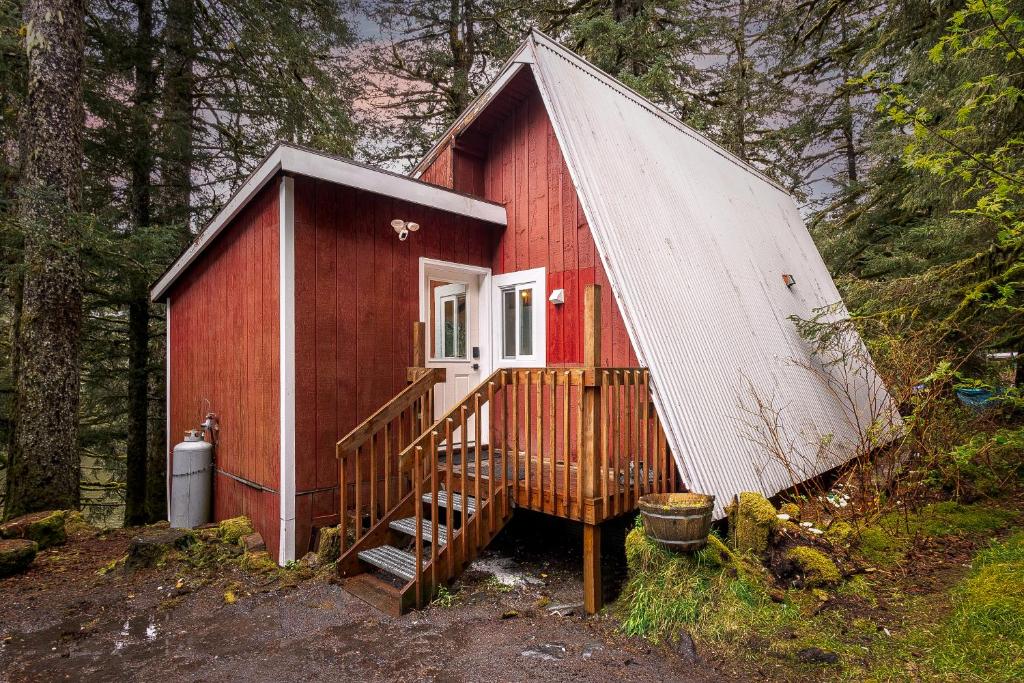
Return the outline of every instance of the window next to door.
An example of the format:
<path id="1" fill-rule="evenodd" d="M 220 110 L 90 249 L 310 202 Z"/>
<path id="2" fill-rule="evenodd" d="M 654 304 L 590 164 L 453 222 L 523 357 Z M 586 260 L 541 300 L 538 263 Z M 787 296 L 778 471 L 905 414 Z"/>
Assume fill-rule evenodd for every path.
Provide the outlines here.
<path id="1" fill-rule="evenodd" d="M 545 362 L 545 275 L 542 268 L 493 276 L 495 297 L 494 306 L 495 318 L 493 324 L 495 343 L 499 350 L 499 364 L 503 366 L 543 366 Z"/>

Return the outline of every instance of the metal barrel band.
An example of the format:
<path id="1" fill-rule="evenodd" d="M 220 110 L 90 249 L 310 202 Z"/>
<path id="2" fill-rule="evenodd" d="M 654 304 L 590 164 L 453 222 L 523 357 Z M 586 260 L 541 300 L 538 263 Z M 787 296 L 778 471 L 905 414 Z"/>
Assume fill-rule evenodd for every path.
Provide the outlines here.
<path id="1" fill-rule="evenodd" d="M 661 519 L 666 519 L 684 521 L 704 519 L 711 511 L 695 515 L 680 516 L 676 515 L 662 515 L 644 510 L 644 514 L 650 517 Z"/>
<path id="2" fill-rule="evenodd" d="M 706 538 L 700 539 L 680 541 L 676 540 L 665 540 L 657 538 L 653 538 L 656 542 L 668 545 L 677 545 L 686 546 L 698 544 L 706 544 L 707 540 Z"/>

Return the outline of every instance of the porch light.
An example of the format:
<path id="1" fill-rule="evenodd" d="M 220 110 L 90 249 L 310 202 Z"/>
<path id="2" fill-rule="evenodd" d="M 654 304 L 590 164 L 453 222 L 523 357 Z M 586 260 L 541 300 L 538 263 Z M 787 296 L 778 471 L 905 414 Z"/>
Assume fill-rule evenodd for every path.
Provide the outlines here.
<path id="1" fill-rule="evenodd" d="M 782 277 L 784 283 L 788 288 L 792 288 L 796 283 L 795 277 L 790 274 L 783 274 Z"/>
<path id="2" fill-rule="evenodd" d="M 408 238 L 409 233 L 418 231 L 420 227 L 418 223 L 405 221 L 401 219 L 395 219 L 391 221 L 391 225 L 399 237 L 400 241 L 404 241 Z"/>

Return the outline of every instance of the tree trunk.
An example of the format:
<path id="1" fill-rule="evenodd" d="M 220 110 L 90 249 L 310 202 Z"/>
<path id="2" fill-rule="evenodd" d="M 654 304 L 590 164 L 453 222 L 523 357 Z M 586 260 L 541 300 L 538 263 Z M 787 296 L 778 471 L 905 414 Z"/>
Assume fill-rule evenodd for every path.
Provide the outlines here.
<path id="1" fill-rule="evenodd" d="M 194 72 L 195 50 L 195 0 L 168 0 L 164 42 L 166 46 L 161 159 L 161 175 L 165 189 L 160 209 L 160 224 L 173 226 L 180 232 L 183 248 L 191 239 L 189 222 L 191 217 L 190 204 L 192 185 L 194 98 L 195 80 Z"/>
<path id="2" fill-rule="evenodd" d="M 84 0 L 28 0 L 24 12 L 28 65 L 28 84 L 24 119 L 27 156 L 17 216 L 24 233 L 23 299 L 18 342 L 19 363 L 16 392 L 18 422 L 15 426 L 16 454 L 9 473 L 9 495 L 4 513 L 9 517 L 37 510 L 79 507 L 80 461 L 77 442 L 78 426 L 82 300 L 81 236 L 76 215 L 81 196 L 83 106 L 82 85 L 84 30 Z"/>
<path id="3" fill-rule="evenodd" d="M 163 33 L 163 42 L 166 47 L 164 66 L 163 117 L 161 125 L 160 172 L 164 187 L 158 209 L 158 222 L 177 233 L 182 249 L 188 244 L 192 237 L 190 228 L 192 183 L 193 145 L 195 34 L 195 0 L 168 0 L 166 22 Z M 147 467 L 145 476 L 146 511 L 149 521 L 157 521 L 166 517 L 167 440 L 166 429 L 166 401 L 165 372 L 152 373 L 148 384 L 150 405 L 149 414 Z M 150 368 L 163 368 L 165 360 L 163 334 L 156 336 L 157 342 L 148 345 Z M 157 316 L 150 314 L 150 320 L 157 320 Z"/>
<path id="4" fill-rule="evenodd" d="M 148 274 L 144 271 L 132 274 L 128 307 L 129 348 L 128 355 L 128 409 L 125 526 L 143 525 L 149 521 L 146 502 L 147 484 L 150 367 L 149 360 L 149 335 L 150 305 L 147 288 Z M 153 23 L 152 0 L 136 0 L 137 26 L 135 51 L 135 83 L 133 98 L 132 154 L 130 162 L 129 199 L 132 228 L 137 231 L 148 227 L 152 220 L 151 204 L 153 160 L 152 122 L 154 113 L 153 105 L 156 83 L 153 49 Z"/>

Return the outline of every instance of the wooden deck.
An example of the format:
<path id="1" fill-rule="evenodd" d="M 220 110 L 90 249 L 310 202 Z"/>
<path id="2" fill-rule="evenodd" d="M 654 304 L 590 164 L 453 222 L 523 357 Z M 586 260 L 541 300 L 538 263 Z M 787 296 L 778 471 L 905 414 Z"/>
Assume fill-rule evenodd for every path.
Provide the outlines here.
<path id="1" fill-rule="evenodd" d="M 440 586 L 456 577 L 504 526 L 516 509 L 527 509 L 583 523 L 584 605 L 591 614 L 600 608 L 600 523 L 635 510 L 641 495 L 683 490 L 651 394 L 650 373 L 644 368 L 608 368 L 599 366 L 600 288 L 589 286 L 586 297 L 585 367 L 497 369 L 438 419 L 433 421 L 433 386 L 444 379 L 444 371 L 420 367 L 410 368 L 410 386 L 338 443 L 342 556 L 337 567 L 344 576 L 367 570 L 367 564 L 399 573 L 404 582 L 394 595 L 395 612 L 426 604 Z M 368 600 L 379 601 L 389 588 L 374 584 L 372 589 L 358 582 Z M 413 337 L 423 338 L 421 328 Z"/>

